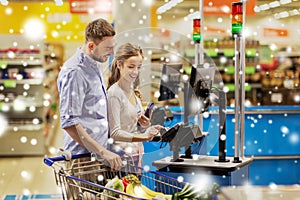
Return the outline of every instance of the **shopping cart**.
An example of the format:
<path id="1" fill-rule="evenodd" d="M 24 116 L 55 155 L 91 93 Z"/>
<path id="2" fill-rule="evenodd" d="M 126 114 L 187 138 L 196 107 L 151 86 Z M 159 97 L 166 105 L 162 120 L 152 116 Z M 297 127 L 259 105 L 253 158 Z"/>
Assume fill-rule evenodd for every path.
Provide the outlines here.
<path id="1" fill-rule="evenodd" d="M 160 173 L 153 171 L 144 170 L 138 166 L 134 166 L 132 160 L 127 158 L 124 161 L 124 167 L 119 172 L 111 171 L 107 164 L 102 160 L 96 159 L 93 154 L 87 153 L 88 154 L 72 155 L 70 160 L 68 161 L 64 155 L 51 158 L 44 158 L 44 163 L 54 169 L 56 184 L 61 188 L 63 199 L 84 199 L 82 200 L 91 199 L 103 200 L 118 199 L 130 200 L 143 199 L 150 199 L 138 196 L 137 195 L 133 196 L 122 191 L 119 191 L 105 186 L 108 180 L 117 176 L 120 178 L 125 176 L 127 174 L 135 174 L 143 185 L 154 191 L 162 193 L 169 197 L 173 194 L 182 190 L 186 183 Z M 75 160 L 81 160 L 80 164 Z"/>

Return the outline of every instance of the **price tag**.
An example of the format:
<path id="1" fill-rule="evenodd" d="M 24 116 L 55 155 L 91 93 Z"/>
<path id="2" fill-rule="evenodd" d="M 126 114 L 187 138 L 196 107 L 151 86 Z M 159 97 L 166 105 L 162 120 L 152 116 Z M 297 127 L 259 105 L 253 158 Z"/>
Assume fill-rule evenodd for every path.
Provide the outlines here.
<path id="1" fill-rule="evenodd" d="M 245 74 L 254 74 L 255 72 L 255 67 L 253 66 L 246 66 L 245 69 Z"/>
<path id="2" fill-rule="evenodd" d="M 227 66 L 225 70 L 225 73 L 228 74 L 234 74 L 235 72 L 235 67 L 233 66 Z"/>
<path id="3" fill-rule="evenodd" d="M 7 88 L 16 88 L 17 82 L 16 84 L 16 80 L 12 80 L 10 79 L 8 80 L 4 80 L 4 87 Z"/>
<path id="4" fill-rule="evenodd" d="M 290 79 L 286 80 L 284 80 L 284 84 L 283 82 L 285 88 L 291 89 L 294 88 L 294 81 Z"/>
<path id="5" fill-rule="evenodd" d="M 225 87 L 227 87 L 229 92 L 234 92 L 235 90 L 235 84 L 231 83 L 227 83 L 226 85 L 225 83 Z M 245 86 L 244 90 L 245 88 L 245 92 L 247 92 L 251 91 L 251 85 L 246 83 Z"/>
<path id="6" fill-rule="evenodd" d="M 206 54 L 210 57 L 217 57 L 218 56 L 218 52 L 214 49 L 206 49 Z"/>
<path id="7" fill-rule="evenodd" d="M 226 48 L 228 49 L 224 49 L 223 52 L 225 57 L 234 57 L 235 55 L 235 50 L 232 48 Z"/>
<path id="8" fill-rule="evenodd" d="M 7 65 L 7 61 L 4 61 L 0 60 L 0 68 L 2 69 L 6 69 L 8 64 Z"/>
<path id="9" fill-rule="evenodd" d="M 271 96 L 271 102 L 281 103 L 283 101 L 283 97 L 282 93 L 273 93 Z"/>
<path id="10" fill-rule="evenodd" d="M 227 87 L 229 92 L 231 92 L 235 91 L 235 85 L 231 83 L 227 83 L 226 85 L 225 83 L 225 87 Z"/>
<path id="11" fill-rule="evenodd" d="M 256 49 L 246 49 L 246 57 L 255 57 L 256 55 Z"/>

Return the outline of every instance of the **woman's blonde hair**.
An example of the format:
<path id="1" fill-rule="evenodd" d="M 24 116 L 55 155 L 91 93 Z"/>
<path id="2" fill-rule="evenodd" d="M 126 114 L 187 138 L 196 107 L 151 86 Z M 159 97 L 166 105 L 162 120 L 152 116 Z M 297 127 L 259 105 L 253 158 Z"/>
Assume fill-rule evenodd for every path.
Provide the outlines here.
<path id="1" fill-rule="evenodd" d="M 143 59 L 144 57 L 143 52 L 141 48 L 131 43 L 126 43 L 118 47 L 118 48 L 114 55 L 114 59 L 113 59 L 111 67 L 111 71 L 110 75 L 108 79 L 108 85 L 107 89 L 110 87 L 120 79 L 120 71 L 117 65 L 121 63 L 121 64 L 125 62 L 128 59 L 133 56 L 137 56 L 141 55 Z M 134 90 L 137 96 L 141 98 L 140 93 L 138 90 L 139 82 L 139 75 L 134 83 Z"/>

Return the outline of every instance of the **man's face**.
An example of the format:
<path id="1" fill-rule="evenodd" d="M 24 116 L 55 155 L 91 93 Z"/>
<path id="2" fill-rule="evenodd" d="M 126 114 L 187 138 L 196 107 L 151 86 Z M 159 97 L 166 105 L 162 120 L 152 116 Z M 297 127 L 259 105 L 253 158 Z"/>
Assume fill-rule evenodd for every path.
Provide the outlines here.
<path id="1" fill-rule="evenodd" d="M 91 51 L 91 57 L 95 60 L 102 63 L 106 62 L 108 60 L 109 56 L 113 54 L 114 53 L 114 49 L 115 43 L 114 37 L 105 37 L 102 41 L 97 44 L 95 42 L 96 47 Z"/>

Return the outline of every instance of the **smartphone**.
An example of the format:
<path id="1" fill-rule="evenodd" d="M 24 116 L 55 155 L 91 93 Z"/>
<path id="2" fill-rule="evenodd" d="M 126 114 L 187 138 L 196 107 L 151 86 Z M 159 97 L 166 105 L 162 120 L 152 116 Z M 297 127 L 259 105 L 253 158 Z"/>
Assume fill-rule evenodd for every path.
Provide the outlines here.
<path id="1" fill-rule="evenodd" d="M 144 115 L 149 118 L 152 111 L 153 111 L 154 107 L 154 103 L 149 103 L 147 106 L 146 110 L 145 111 Z"/>

